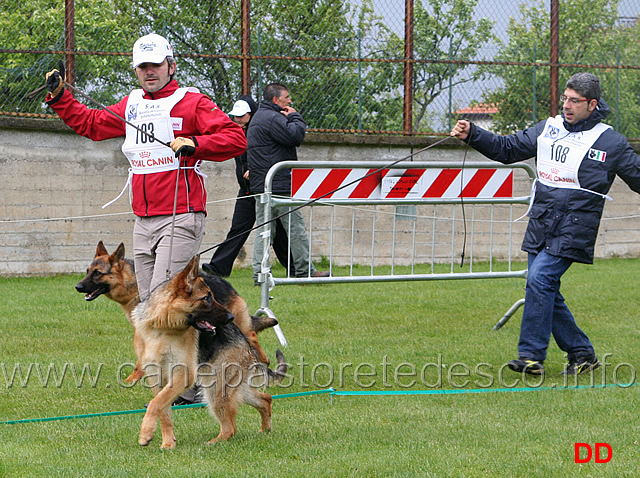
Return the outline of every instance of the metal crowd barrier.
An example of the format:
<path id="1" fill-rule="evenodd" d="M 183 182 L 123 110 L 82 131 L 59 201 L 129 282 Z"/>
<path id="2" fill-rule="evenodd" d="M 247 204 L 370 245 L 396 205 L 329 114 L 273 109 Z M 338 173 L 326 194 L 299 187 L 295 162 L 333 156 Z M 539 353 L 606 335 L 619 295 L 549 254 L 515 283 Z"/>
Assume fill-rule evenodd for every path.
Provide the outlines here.
<path id="1" fill-rule="evenodd" d="M 517 221 L 526 211 L 531 199 L 531 187 L 535 178 L 535 171 L 528 164 L 506 165 L 490 162 L 455 163 L 414 161 L 393 165 L 383 161 L 325 162 L 286 161 L 273 166 L 266 176 L 265 191 L 258 201 L 264 208 L 265 223 L 272 219 L 271 206 L 284 206 L 304 212 L 309 243 L 309 259 L 321 257 L 331 273 L 330 277 L 302 277 L 274 276 L 271 269 L 269 241 L 265 240 L 260 273 L 257 280 L 261 288 L 261 304 L 255 315 L 277 318 L 269 305 L 271 289 L 279 285 L 369 282 L 517 278 L 527 278 L 526 257 L 520 256 L 525 268 L 514 266 L 527 221 Z M 290 197 L 277 196 L 271 192 L 274 173 L 284 168 L 291 168 L 292 192 Z M 493 327 L 501 328 L 525 301 L 520 298 Z M 279 325 L 274 329 L 281 344 L 286 347 L 287 342 Z M 267 238 L 271 230 L 265 226 L 256 232 Z"/>

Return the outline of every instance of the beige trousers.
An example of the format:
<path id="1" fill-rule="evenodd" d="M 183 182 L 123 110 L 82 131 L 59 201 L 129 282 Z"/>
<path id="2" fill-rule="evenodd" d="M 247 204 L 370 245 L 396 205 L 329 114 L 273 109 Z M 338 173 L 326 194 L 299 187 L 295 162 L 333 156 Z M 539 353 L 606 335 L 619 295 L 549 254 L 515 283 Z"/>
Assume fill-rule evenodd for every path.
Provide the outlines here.
<path id="1" fill-rule="evenodd" d="M 133 241 L 135 269 L 140 298 L 144 301 L 154 288 L 168 279 L 167 269 L 170 277 L 182 270 L 199 250 L 205 231 L 205 216 L 204 212 L 177 214 L 173 227 L 173 242 L 171 248 L 171 257 L 169 257 L 172 232 L 172 216 L 137 217 L 134 226 Z"/>

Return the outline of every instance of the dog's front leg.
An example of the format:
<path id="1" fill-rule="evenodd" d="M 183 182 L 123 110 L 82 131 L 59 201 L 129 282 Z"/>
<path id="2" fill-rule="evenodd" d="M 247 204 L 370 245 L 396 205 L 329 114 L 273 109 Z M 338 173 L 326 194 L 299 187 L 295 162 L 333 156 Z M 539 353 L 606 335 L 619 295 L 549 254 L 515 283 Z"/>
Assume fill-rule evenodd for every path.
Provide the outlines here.
<path id="1" fill-rule="evenodd" d="M 144 355 L 144 342 L 140 336 L 134 328 L 133 335 L 133 350 L 136 355 L 136 366 L 131 373 L 124 381 L 128 383 L 136 383 L 144 377 L 144 372 L 140 358 Z"/>
<path id="2" fill-rule="evenodd" d="M 174 427 L 172 419 L 172 413 L 171 404 L 162 410 L 160 414 L 160 420 L 162 436 L 162 442 L 161 449 L 170 449 L 176 447 L 176 440 L 174 432 Z"/>
<path id="3" fill-rule="evenodd" d="M 175 447 L 175 437 L 172 437 L 173 433 L 173 424 L 171 418 L 171 412 L 170 408 L 173 401 L 181 392 L 175 393 L 171 387 L 167 386 L 158 392 L 148 405 L 141 426 L 139 440 L 140 446 L 146 446 L 152 441 L 157 425 L 158 419 L 160 419 L 163 437 L 162 448 L 171 448 Z"/>
<path id="4" fill-rule="evenodd" d="M 156 429 L 158 418 L 160 420 L 162 435 L 162 443 L 161 448 L 166 449 L 174 448 L 176 445 L 176 441 L 174 433 L 174 427 L 171 416 L 171 406 L 177 397 L 184 393 L 193 383 L 194 379 L 191 375 L 178 377 L 171 383 L 160 390 L 148 406 L 141 427 L 139 442 L 140 446 L 145 446 L 149 444 L 152 439 Z"/>
<path id="5" fill-rule="evenodd" d="M 134 370 L 132 372 L 125 380 L 125 382 L 130 383 L 135 383 L 140 380 L 144 377 L 144 371 L 141 362 L 141 357 L 143 357 L 145 345 L 143 340 L 138 333 L 134 329 L 133 339 L 134 351 L 137 358 Z"/>
<path id="6" fill-rule="evenodd" d="M 144 447 L 151 442 L 157 426 L 158 419 L 160 419 L 162 434 L 162 443 L 161 448 L 172 448 L 176 445 L 171 414 L 171 406 L 174 400 L 186 389 L 180 388 L 178 389 L 168 386 L 163 388 L 149 404 L 141 425 L 139 444 Z"/>
<path id="7" fill-rule="evenodd" d="M 159 401 L 157 400 L 160 395 L 161 390 L 159 386 L 154 386 L 153 389 L 155 396 L 148 405 L 141 426 L 139 438 L 139 444 L 142 446 L 147 446 L 153 438 L 157 424 L 158 417 L 160 409 Z"/>
<path id="8" fill-rule="evenodd" d="M 133 371 L 124 381 L 126 383 L 136 383 L 144 377 L 144 372 L 136 363 L 136 366 Z"/>

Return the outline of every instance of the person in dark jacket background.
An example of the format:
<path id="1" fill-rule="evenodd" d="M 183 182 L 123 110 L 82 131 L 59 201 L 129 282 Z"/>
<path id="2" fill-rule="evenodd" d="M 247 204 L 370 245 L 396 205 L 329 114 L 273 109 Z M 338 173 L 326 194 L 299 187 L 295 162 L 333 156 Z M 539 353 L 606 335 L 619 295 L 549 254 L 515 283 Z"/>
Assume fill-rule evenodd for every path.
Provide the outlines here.
<path id="1" fill-rule="evenodd" d="M 206 272 L 224 277 L 228 277 L 231 273 L 234 262 L 250 234 L 251 229 L 256 222 L 255 197 L 250 193 L 249 176 L 246 150 L 242 155 L 235 157 L 237 181 L 240 187 L 232 218 L 232 224 L 224 242 L 217 248 L 209 263 L 203 263 L 202 267 Z M 242 95 L 234 104 L 232 109 L 228 114 L 231 119 L 243 128 L 245 134 L 252 117 L 257 111 L 258 105 L 250 95 Z M 293 257 L 289 255 L 288 239 L 280 219 L 276 220 L 275 236 L 273 242 L 273 249 L 279 261 L 284 267 L 289 269 L 289 275 L 295 276 Z"/>
<path id="2" fill-rule="evenodd" d="M 250 188 L 252 193 L 264 193 L 266 174 L 272 166 L 282 161 L 297 160 L 296 147 L 302 143 L 306 132 L 306 124 L 301 114 L 291 107 L 291 101 L 288 89 L 283 83 L 270 83 L 263 89 L 263 99 L 247 131 L 247 155 L 250 178 Z M 330 273 L 317 271 L 309 258 L 309 245 L 303 217 L 299 209 L 281 217 L 283 225 L 288 234 L 297 277 L 326 277 Z M 291 196 L 291 174 L 290 169 L 282 169 L 273 177 L 272 192 L 280 196 Z M 257 285 L 261 273 L 265 239 L 259 230 L 254 244 L 253 265 L 254 280 Z M 264 206 L 256 201 L 256 221 L 260 224 L 264 222 Z M 271 208 L 272 218 L 288 212 L 289 207 L 279 206 Z M 273 223 L 271 223 L 271 231 L 266 239 L 271 243 L 273 235 Z"/>
<path id="3" fill-rule="evenodd" d="M 560 291 L 561 278 L 573 262 L 593 264 L 595 244 L 605 201 L 616 174 L 634 191 L 640 193 L 640 160 L 624 137 L 602 122 L 611 111 L 601 96 L 601 87 L 597 77 L 589 73 L 577 73 L 569 79 L 562 97 L 562 114 L 511 135 L 499 136 L 484 130 L 467 121 L 459 120 L 450 134 L 464 141 L 490 159 L 509 164 L 535 157 L 538 176 L 534 184 L 532 202 L 528 211 L 529 221 L 521 249 L 528 253 L 528 272 L 524 307 L 518 347 L 519 358 L 508 363 L 509 368 L 518 372 L 542 375 L 551 334 L 560 348 L 568 354 L 568 365 L 562 374 L 579 374 L 595 369 L 600 365 L 590 340 L 578 326 Z"/>

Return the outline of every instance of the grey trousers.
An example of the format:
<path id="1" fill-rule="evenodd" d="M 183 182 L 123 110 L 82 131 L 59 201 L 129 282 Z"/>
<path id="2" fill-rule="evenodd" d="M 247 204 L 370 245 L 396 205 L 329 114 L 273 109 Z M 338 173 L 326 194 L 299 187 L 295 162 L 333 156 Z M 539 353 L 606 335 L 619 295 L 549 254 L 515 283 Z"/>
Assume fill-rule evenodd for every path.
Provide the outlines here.
<path id="1" fill-rule="evenodd" d="M 309 257 L 309 243 L 303 217 L 299 209 L 289 214 L 284 215 L 281 219 L 282 226 L 289 236 L 289 242 L 294 263 L 297 277 L 307 277 L 314 273 L 316 270 Z M 263 228 L 256 229 L 256 235 L 253 256 L 253 275 L 255 280 L 261 271 L 264 252 L 264 239 L 262 235 Z M 264 205 L 258 200 L 256 200 L 256 225 L 264 223 Z M 271 219 L 289 210 L 289 206 L 278 206 L 271 209 Z M 269 242 L 271 246 L 275 232 L 275 221 L 266 226 L 270 228 Z M 268 264 L 269 268 L 271 263 L 269 260 Z"/>
<path id="2" fill-rule="evenodd" d="M 182 270 L 199 250 L 205 231 L 205 216 L 204 212 L 180 214 L 176 215 L 173 233 L 173 243 L 170 258 L 169 253 L 172 228 L 172 216 L 137 217 L 134 225 L 133 238 L 134 257 L 136 277 L 141 300 L 145 300 L 152 290 L 167 279 L 167 269 L 170 269 L 170 277 Z"/>

